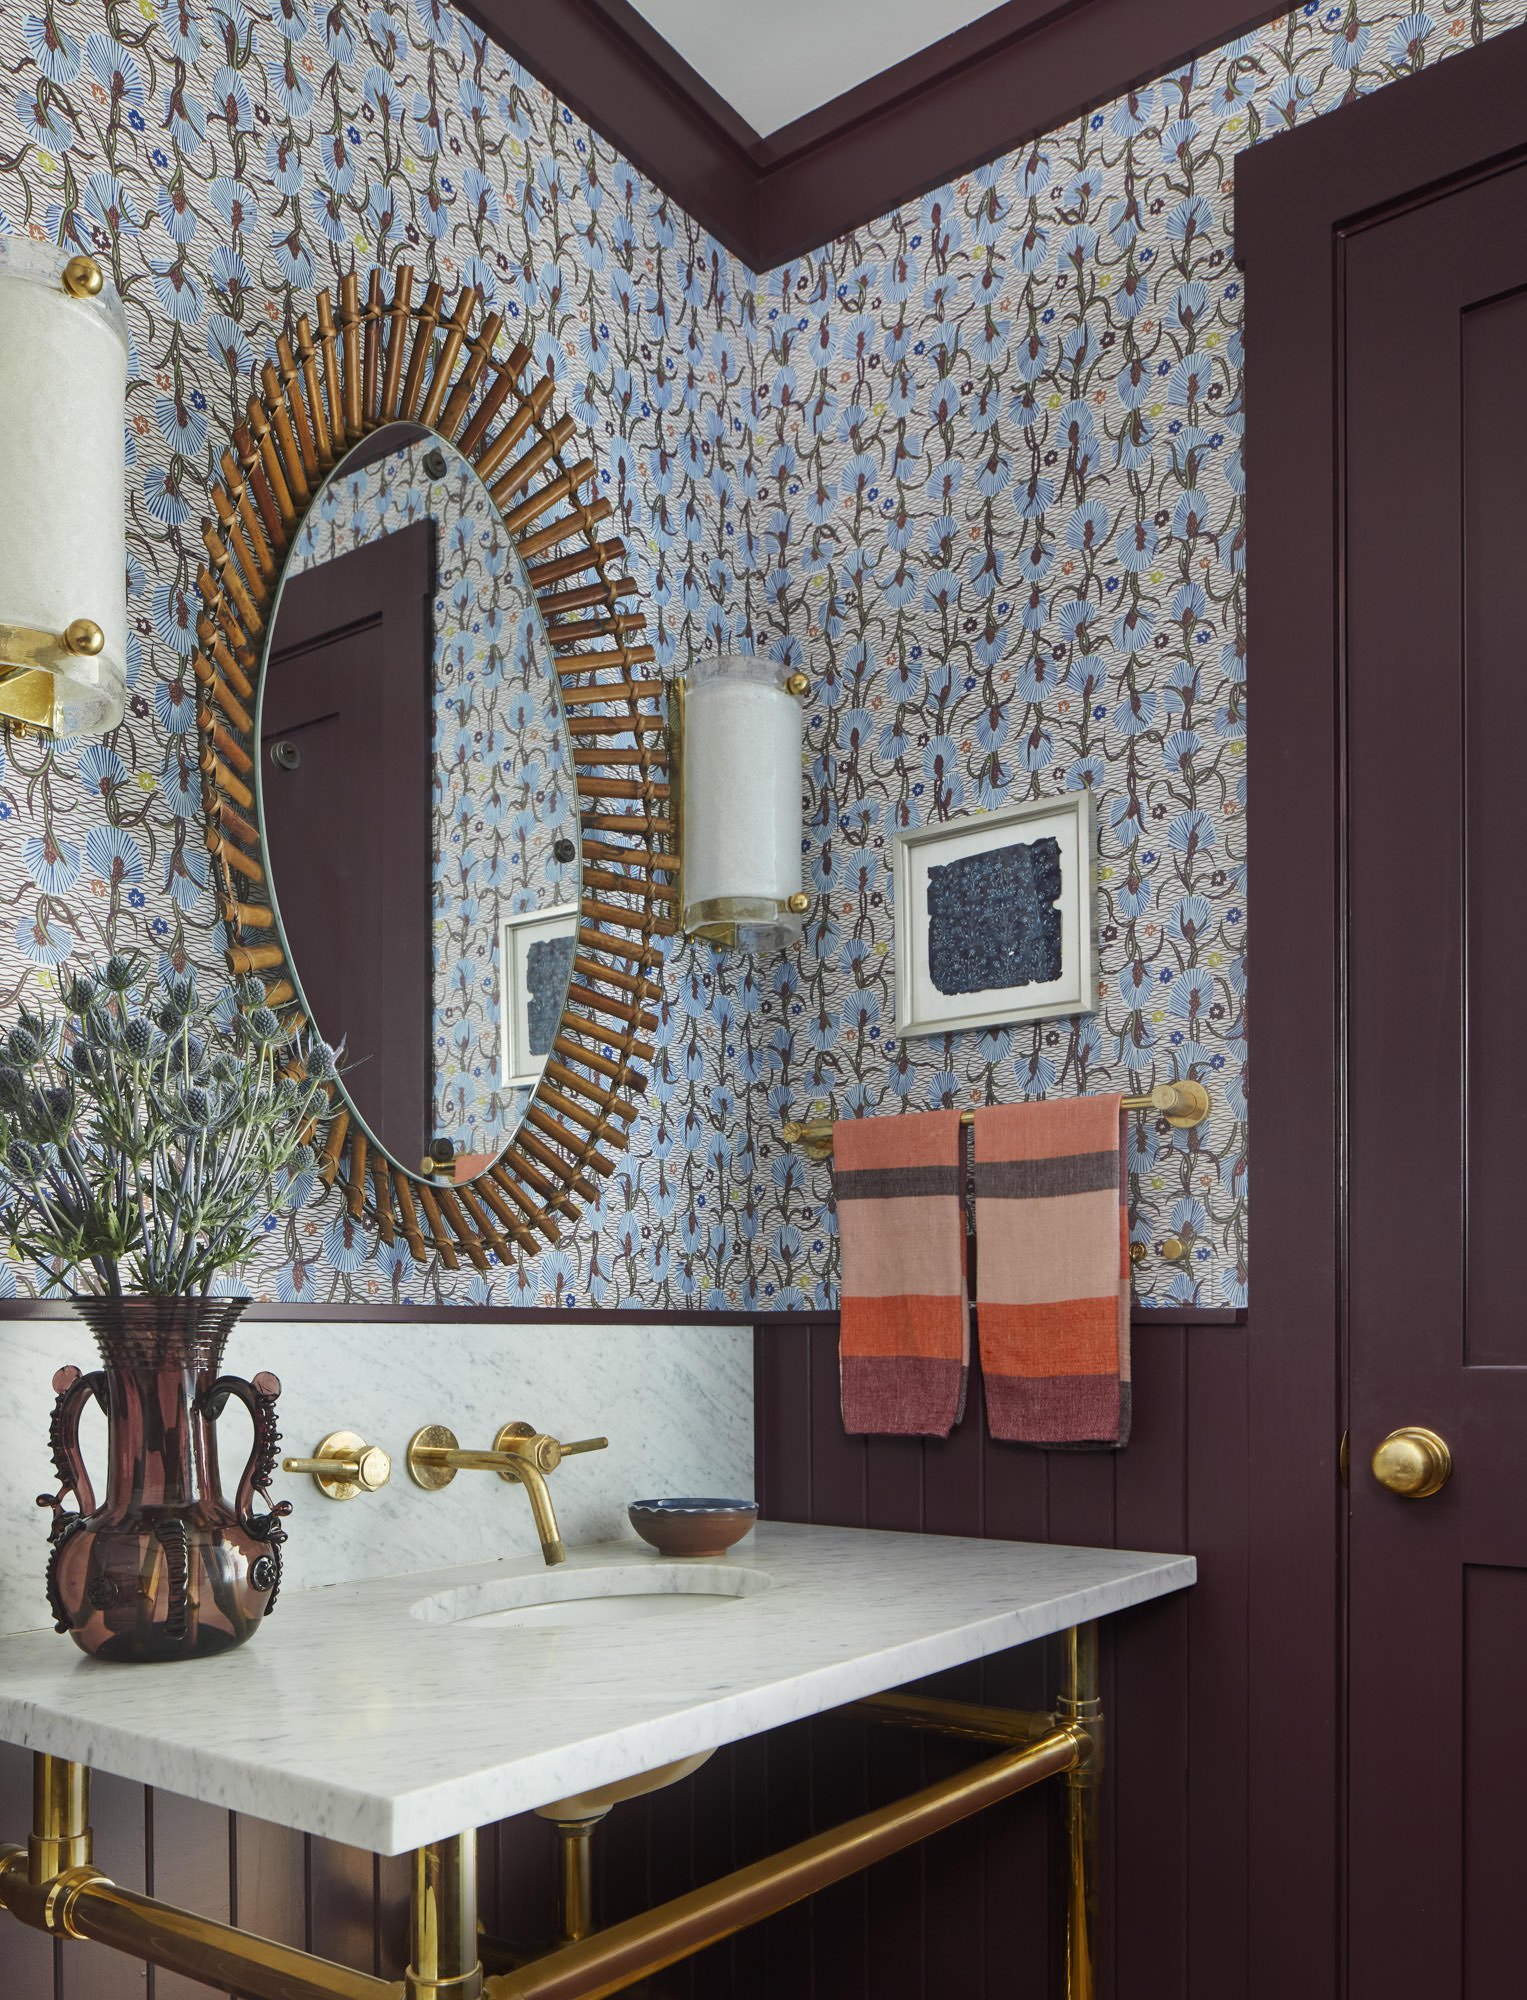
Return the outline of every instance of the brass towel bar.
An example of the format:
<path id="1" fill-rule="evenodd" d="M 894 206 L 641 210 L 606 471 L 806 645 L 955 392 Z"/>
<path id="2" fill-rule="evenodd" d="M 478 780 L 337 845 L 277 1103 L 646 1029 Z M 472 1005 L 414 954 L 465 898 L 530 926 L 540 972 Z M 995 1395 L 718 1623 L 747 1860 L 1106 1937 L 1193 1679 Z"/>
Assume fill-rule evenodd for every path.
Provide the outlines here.
<path id="1" fill-rule="evenodd" d="M 1204 1122 L 1211 1108 L 1210 1096 L 1205 1086 L 1194 1079 L 1159 1085 L 1143 1095 L 1125 1095 L 1121 1107 L 1127 1111 L 1155 1111 L 1177 1129 L 1192 1129 Z M 786 1144 L 799 1146 L 810 1158 L 825 1159 L 831 1155 L 834 1120 L 828 1118 L 808 1120 L 784 1120 L 781 1125 L 781 1136 Z M 960 1113 L 961 1125 L 973 1125 L 975 1112 L 967 1108 Z"/>

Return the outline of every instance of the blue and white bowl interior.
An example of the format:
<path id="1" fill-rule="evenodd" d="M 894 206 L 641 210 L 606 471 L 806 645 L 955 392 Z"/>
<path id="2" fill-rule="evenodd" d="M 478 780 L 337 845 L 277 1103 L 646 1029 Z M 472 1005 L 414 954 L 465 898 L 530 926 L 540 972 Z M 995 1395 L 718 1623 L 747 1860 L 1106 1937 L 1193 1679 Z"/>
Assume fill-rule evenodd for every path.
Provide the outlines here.
<path id="1" fill-rule="evenodd" d="M 661 1514 L 705 1514 L 757 1515 L 757 1502 L 734 1498 L 686 1498 L 660 1498 L 635 1500 L 629 1504 L 632 1511 Z"/>

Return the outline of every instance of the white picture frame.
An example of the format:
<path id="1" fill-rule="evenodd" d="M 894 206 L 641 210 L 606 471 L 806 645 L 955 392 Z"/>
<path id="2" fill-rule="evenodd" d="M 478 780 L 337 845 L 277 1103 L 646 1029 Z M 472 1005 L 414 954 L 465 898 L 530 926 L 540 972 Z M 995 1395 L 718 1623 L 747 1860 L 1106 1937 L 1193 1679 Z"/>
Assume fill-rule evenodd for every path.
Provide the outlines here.
<path id="1" fill-rule="evenodd" d="M 903 1037 L 950 1033 L 1093 1012 L 1097 1005 L 1095 814 L 1090 788 L 1051 799 L 1042 799 L 896 833 L 893 856 L 896 1033 Z M 979 952 L 959 971 L 959 991 L 944 971 L 942 987 L 929 960 L 930 934 L 935 925 L 959 927 L 949 914 L 950 885 L 934 883 L 933 870 L 1054 839 L 1061 881 L 1051 907 L 1059 913 L 1059 975 L 991 986 L 962 984 L 979 973 Z M 1051 961 L 1056 941 L 1052 933 L 1044 937 L 1015 935 L 998 946 L 998 953 L 1011 963 L 1034 951 Z M 930 891 L 943 908 L 938 918 L 930 907 Z M 1024 866 L 1054 865 L 1049 855 Z M 941 945 L 940 964 L 949 964 L 948 945 Z"/>
<path id="2" fill-rule="evenodd" d="M 503 921 L 500 944 L 500 1028 L 502 1087 L 535 1086 L 540 1080 L 550 1045 L 538 1052 L 534 1049 L 530 1011 L 532 992 L 527 970 L 532 946 L 545 939 L 576 937 L 580 905 L 571 903 L 516 914 Z M 566 993 L 558 996 L 552 1036 L 559 1025 Z"/>

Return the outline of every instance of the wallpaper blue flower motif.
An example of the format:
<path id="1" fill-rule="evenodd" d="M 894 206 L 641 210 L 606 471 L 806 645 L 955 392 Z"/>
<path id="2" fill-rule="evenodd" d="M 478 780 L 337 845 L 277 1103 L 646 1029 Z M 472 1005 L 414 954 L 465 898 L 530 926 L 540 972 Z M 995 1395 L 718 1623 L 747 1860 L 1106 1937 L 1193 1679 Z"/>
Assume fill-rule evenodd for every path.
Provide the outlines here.
<path id="1" fill-rule="evenodd" d="M 287 573 L 304 571 L 429 518 L 435 525 L 431 975 L 432 1021 L 431 1133 L 451 1138 L 459 1155 L 494 1156 L 522 1120 L 530 1089 L 504 1084 L 501 951 L 506 918 L 576 901 L 577 866 L 558 859 L 558 841 L 578 842 L 576 799 L 558 688 L 542 623 L 516 550 L 485 487 L 459 454 L 442 452 L 444 473 L 431 472 L 429 442 L 415 442 L 353 473 L 338 472 L 320 495 L 293 544 Z M 344 1022 L 319 1023 L 331 1041 L 346 1036 Z M 552 1016 L 559 1016 L 567 982 L 565 965 Z"/>
<path id="2" fill-rule="evenodd" d="M 810 674 L 806 880 L 816 899 L 800 949 L 764 965 L 685 948 L 671 960 L 648 1107 L 587 1225 L 531 1265 L 486 1279 L 419 1269 L 318 1198 L 279 1218 L 246 1280 L 261 1296 L 775 1308 L 833 1302 L 836 1264 L 830 1176 L 778 1142 L 781 1115 L 911 1109 L 1201 1076 L 1215 1095 L 1213 1120 L 1192 1136 L 1136 1120 L 1129 1156 L 1136 1238 L 1183 1237 L 1185 1267 L 1148 1257 L 1136 1279 L 1143 1302 L 1238 1303 L 1247 1286 L 1244 524 L 1241 463 L 1242 299 L 1229 230 L 1236 153 L 1521 22 L 1527 0 L 1347 0 L 1290 14 L 775 273 L 749 274 L 443 0 L 254 11 L 242 0 L 27 0 L 0 6 L 0 227 L 78 244 L 110 264 L 136 342 L 129 410 L 131 674 L 128 717 L 109 745 L 9 743 L 0 777 L 0 1001 L 9 1006 L 76 952 L 135 939 L 172 961 L 215 967 L 221 944 L 201 837 L 189 655 L 207 474 L 277 331 L 344 270 L 409 259 L 431 277 L 477 285 L 532 347 L 592 440 L 625 531 L 663 672 L 746 638 Z M 898 1042 L 891 1005 L 890 838 L 898 828 L 1084 786 L 1096 791 L 1101 829 L 1101 1007 L 1095 1017 Z"/>

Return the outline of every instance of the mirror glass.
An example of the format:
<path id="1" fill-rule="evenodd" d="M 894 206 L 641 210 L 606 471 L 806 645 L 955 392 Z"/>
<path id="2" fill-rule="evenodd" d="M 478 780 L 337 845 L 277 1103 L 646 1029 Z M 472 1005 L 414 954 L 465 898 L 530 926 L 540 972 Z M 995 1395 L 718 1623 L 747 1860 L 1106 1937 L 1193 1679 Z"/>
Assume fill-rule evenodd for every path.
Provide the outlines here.
<path id="1" fill-rule="evenodd" d="M 447 442 L 412 425 L 393 425 L 366 438 L 331 473 L 293 541 L 268 639 L 256 721 L 260 745 L 257 797 L 274 906 L 301 1003 L 325 1039 L 345 1046 L 345 1084 L 354 1112 L 395 1163 L 416 1174 L 431 1157 L 459 1181 L 483 1171 L 515 1134 L 552 1046 L 571 973 L 580 869 L 578 814 L 569 740 L 550 648 L 518 554 L 479 476 Z"/>

